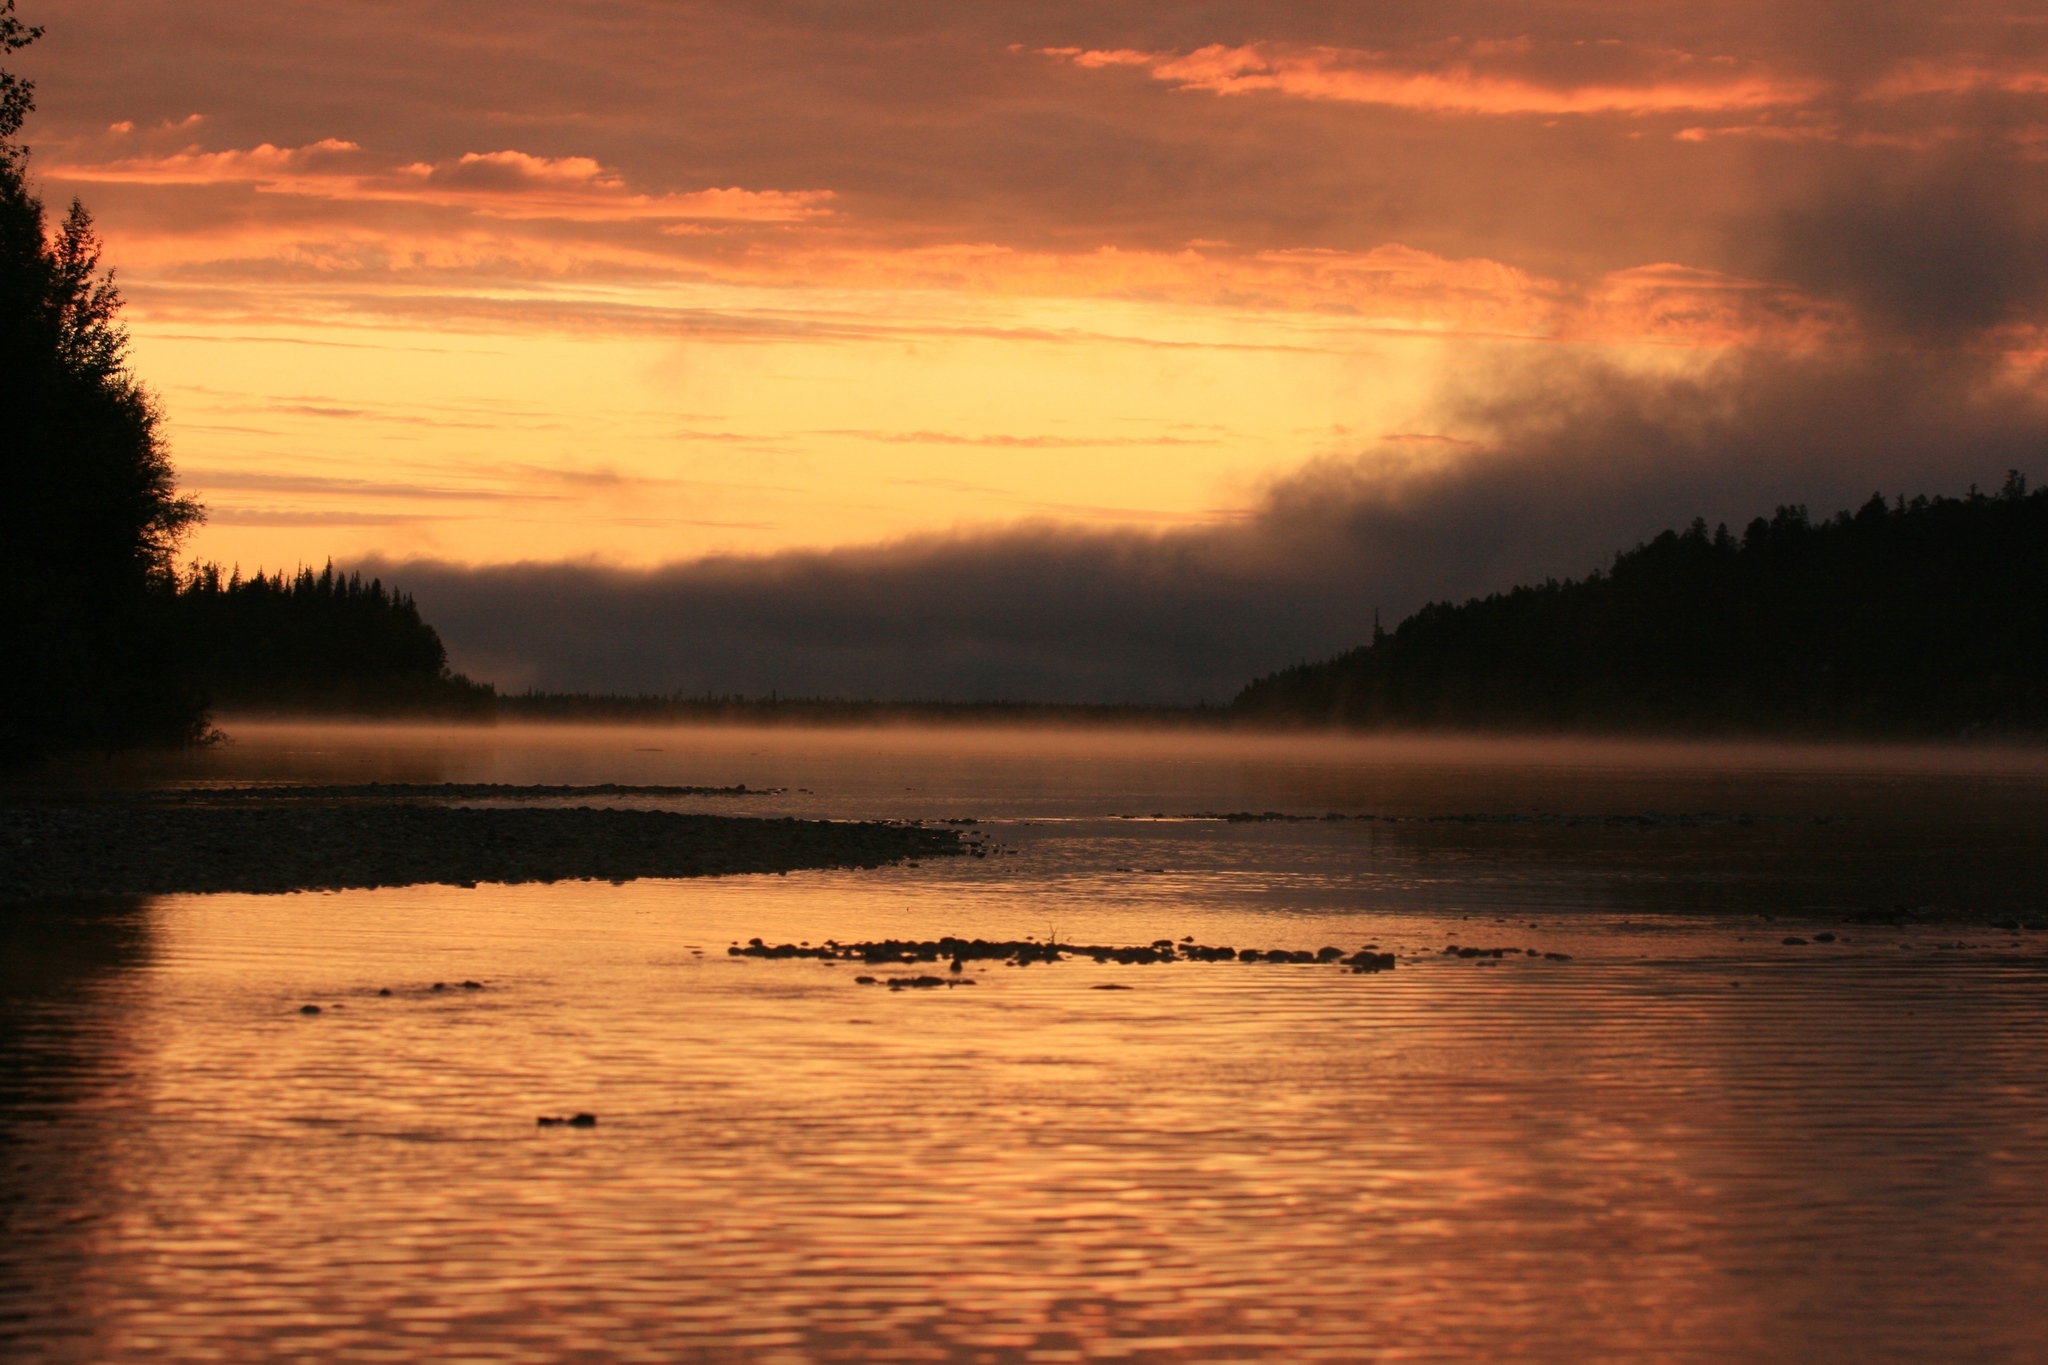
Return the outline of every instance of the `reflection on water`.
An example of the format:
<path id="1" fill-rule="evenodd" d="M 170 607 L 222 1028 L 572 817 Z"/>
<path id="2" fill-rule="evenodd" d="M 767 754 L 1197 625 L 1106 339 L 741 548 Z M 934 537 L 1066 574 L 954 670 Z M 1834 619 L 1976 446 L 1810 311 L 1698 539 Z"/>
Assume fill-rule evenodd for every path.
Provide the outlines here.
<path id="1" fill-rule="evenodd" d="M 8 1249 L 0 1252 L 0 1344 L 22 1330 L 29 1357 L 91 1358 L 82 1348 L 92 1330 L 77 1288 L 95 1260 L 94 1217 L 81 1193 L 111 1188 L 126 1176 L 111 1166 L 102 1124 L 135 1053 L 122 1000 L 153 956 L 148 906 L 131 900 L 95 900 L 55 906 L 0 906 L 0 1229 Z"/>
<path id="2" fill-rule="evenodd" d="M 1845 924 L 1843 912 L 1872 904 L 2041 906 L 2037 847 L 2044 778 L 2024 757 L 1699 755 L 1687 764 L 1523 749 L 1260 746 L 1212 737 L 1042 737 L 646 731 L 433 736 L 394 757 L 388 734 L 265 731 L 170 778 L 330 780 L 353 765 L 388 779 L 736 783 L 792 789 L 746 809 L 979 819 L 1002 854 L 951 865 L 694 882 L 386 890 L 9 912 L 0 1112 L 0 1350 L 18 1359 L 1279 1360 L 2036 1360 L 2048 1320 L 2048 1100 L 2042 1079 L 2048 935 L 1968 923 Z M 987 968 L 971 990 L 895 994 L 855 984 L 853 966 L 728 958 L 731 940 L 1047 934 L 1066 940 L 1399 949 L 1392 974 L 1264 964 Z M 1441 815 L 1619 815 L 1655 811 L 1761 816 L 1699 823 L 1430 822 Z M 1416 819 L 1246 823 L 1162 819 L 1194 810 L 1330 810 Z M 1480 965 L 1441 953 L 1449 940 L 1569 953 Z M 536 1128 L 536 1114 L 596 1112 L 597 1129 Z"/>

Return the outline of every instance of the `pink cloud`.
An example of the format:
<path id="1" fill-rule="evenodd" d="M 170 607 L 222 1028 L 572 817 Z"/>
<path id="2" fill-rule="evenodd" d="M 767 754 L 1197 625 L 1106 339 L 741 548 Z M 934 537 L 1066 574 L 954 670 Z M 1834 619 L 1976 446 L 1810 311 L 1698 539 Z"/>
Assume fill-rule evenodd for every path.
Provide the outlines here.
<path id="1" fill-rule="evenodd" d="M 1046 53 L 1087 69 L 1121 66 L 1145 67 L 1153 79 L 1179 87 L 1227 96 L 1266 92 L 1303 99 L 1372 104 L 1438 113 L 1507 115 L 1654 114 L 1692 111 L 1746 110 L 1802 103 L 1822 92 L 1818 84 L 1662 50 L 1626 53 L 1642 71 L 1633 79 L 1574 80 L 1564 76 L 1546 79 L 1528 67 L 1538 57 L 1575 58 L 1563 49 L 1545 53 L 1523 39 L 1501 43 L 1463 43 L 1406 57 L 1366 50 L 1256 43 L 1236 47 L 1214 44 L 1186 54 L 1110 50 L 1044 49 Z"/>
<path id="2" fill-rule="evenodd" d="M 618 222 L 651 220 L 789 223 L 828 215 L 834 194 L 829 190 L 759 191 L 730 187 L 657 195 L 635 192 L 621 176 L 588 157 L 546 158 L 514 150 L 466 154 L 448 161 L 383 168 L 369 166 L 357 143 L 328 139 L 294 149 L 265 143 L 251 149 L 205 152 L 193 147 L 165 156 L 128 158 L 94 164 L 59 164 L 43 173 L 59 181 L 148 185 L 241 185 L 260 193 L 354 202 L 393 202 L 464 209 L 493 218 Z"/>
<path id="3" fill-rule="evenodd" d="M 246 150 L 202 152 L 195 146 L 165 156 L 128 158 L 96 165 L 55 165 L 43 172 L 53 179 L 106 183 L 131 183 L 151 185 L 199 185 L 245 183 L 266 185 L 326 174 L 338 159 L 361 150 L 356 144 L 331 138 L 297 148 L 281 148 L 268 143 Z"/>

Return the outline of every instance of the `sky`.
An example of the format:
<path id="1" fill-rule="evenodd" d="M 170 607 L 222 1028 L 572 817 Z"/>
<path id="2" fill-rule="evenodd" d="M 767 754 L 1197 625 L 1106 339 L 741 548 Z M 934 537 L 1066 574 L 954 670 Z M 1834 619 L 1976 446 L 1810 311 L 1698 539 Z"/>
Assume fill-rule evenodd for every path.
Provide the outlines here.
<path id="1" fill-rule="evenodd" d="M 88 204 L 126 297 L 136 371 L 161 397 L 180 478 L 211 510 L 184 553 L 250 570 L 335 560 L 412 588 L 461 666 L 502 686 L 1102 700 L 1224 700 L 1254 673 L 1347 647 L 1422 603 L 1585 570 L 1669 525 L 2000 483 L 2048 451 L 2048 12 L 2011 3 L 1577 2 L 847 2 L 23 0 L 47 37 L 10 60 L 37 84 L 32 167 L 46 199 Z"/>

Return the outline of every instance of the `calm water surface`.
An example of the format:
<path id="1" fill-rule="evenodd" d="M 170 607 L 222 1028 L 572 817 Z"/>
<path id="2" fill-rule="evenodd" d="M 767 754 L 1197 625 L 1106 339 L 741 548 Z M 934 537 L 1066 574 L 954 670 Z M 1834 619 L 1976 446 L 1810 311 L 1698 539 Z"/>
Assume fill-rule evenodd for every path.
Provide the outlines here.
<path id="1" fill-rule="evenodd" d="M 77 782 L 414 781 L 741 783 L 783 793 L 637 804 L 830 817 L 977 819 L 991 856 L 871 871 L 714 880 L 175 898 L 6 911 L 0 1012 L 0 1353 L 21 1360 L 1034 1360 L 2039 1361 L 2048 1324 L 2048 932 L 1988 926 L 2048 918 L 2048 757 L 2021 752 L 1784 750 L 1002 732 L 234 727 L 238 743 L 174 765 L 76 773 Z M 1070 940 L 1399 950 L 1392 974 L 1264 964 L 989 967 L 972 988 L 895 994 L 854 984 L 855 967 L 728 958 L 733 940 L 1048 935 Z M 1564 953 L 1571 959 L 1445 957 L 1450 942 Z M 1183 817 L 1240 811 L 1383 818 L 1247 822 Z M 598 1113 L 596 1129 L 536 1128 L 536 1114 Z M 1903 905 L 1922 923 L 1850 922 Z"/>

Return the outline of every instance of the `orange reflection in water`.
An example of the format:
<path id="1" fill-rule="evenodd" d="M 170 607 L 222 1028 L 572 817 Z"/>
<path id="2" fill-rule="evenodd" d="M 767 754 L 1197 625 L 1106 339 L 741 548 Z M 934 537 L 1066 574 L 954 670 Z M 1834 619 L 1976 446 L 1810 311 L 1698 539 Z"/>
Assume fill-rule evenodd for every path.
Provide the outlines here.
<path id="1" fill-rule="evenodd" d="M 178 898 L 96 912 L 15 912 L 1 1010 L 1 1351 L 23 1359 L 1334 1360 L 2029 1360 L 2048 1329 L 2048 1115 L 2043 936 L 1952 924 L 1844 925 L 1864 888 L 1986 865 L 2025 888 L 2040 781 L 2020 758 L 1750 755 L 1746 767 L 1543 751 L 1168 736 L 624 731 L 394 732 L 280 727 L 203 757 L 180 780 L 373 773 L 422 780 L 745 782 L 789 791 L 720 808 L 836 815 L 976 816 L 1004 855 L 886 870 L 717 880 Z M 895 993 L 854 983 L 855 966 L 729 958 L 728 942 L 954 934 L 1005 939 L 1056 932 L 1064 942 L 1177 938 L 1260 947 L 1382 946 L 1403 956 L 1388 975 L 1268 964 L 989 967 L 966 989 Z M 1414 820 L 1240 824 L 1104 817 L 1189 807 L 1308 808 L 1331 792 Z M 1572 824 L 1558 812 L 1622 813 L 1670 798 L 1669 810 L 1764 809 L 1758 824 Z M 1448 941 L 1565 952 L 1571 959 L 1445 957 Z M 536 1115 L 596 1112 L 596 1129 L 537 1128 Z M 1431 822 L 1491 802 L 1514 823 Z M 1782 944 L 1808 920 L 1839 931 L 1836 943 Z"/>
<path id="2" fill-rule="evenodd" d="M 808 873 L 784 879 L 170 899 L 149 910 L 150 957 L 69 1006 L 91 1098 L 15 1134 L 18 1151 L 63 1146 L 97 1180 L 8 1189 L 23 1230 L 3 1256 L 9 1282 L 51 1259 L 80 1269 L 62 1316 L 81 1335 L 65 1344 L 47 1303 L 19 1297 L 1 1336 L 36 1357 L 104 1360 L 457 1355 L 495 1359 L 1354 1359 L 1729 1360 L 2021 1358 L 2042 1327 L 2048 1116 L 2035 1062 L 2045 1035 L 2038 946 L 1940 954 L 1925 930 L 1892 931 L 1807 959 L 1717 924 L 1649 932 L 1602 915 L 1542 928 L 1390 914 L 1370 921 L 1372 939 L 1408 951 L 1399 971 L 1369 978 L 1308 966 L 990 967 L 971 989 L 896 994 L 854 984 L 855 967 L 728 958 L 732 937 L 821 938 L 836 924 L 902 933 L 943 908 L 953 932 L 1010 933 L 1027 911 L 1014 901 L 970 912 L 903 879 Z M 1360 937 L 1358 917 L 1208 910 L 1186 919 L 1202 940 L 1303 947 Z M 1571 963 L 1511 958 L 1484 969 L 1436 951 L 1460 936 L 1570 950 Z M 536 1114 L 597 1112 L 594 1130 L 537 1129 Z"/>

